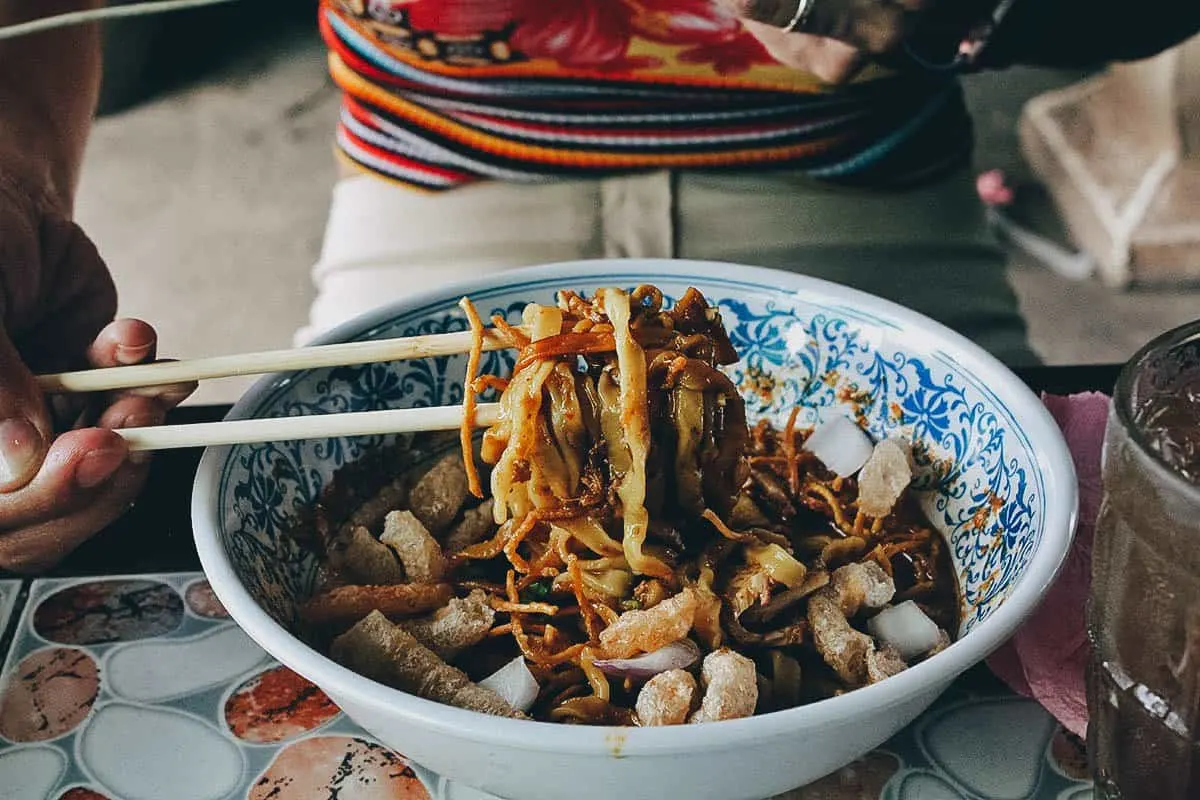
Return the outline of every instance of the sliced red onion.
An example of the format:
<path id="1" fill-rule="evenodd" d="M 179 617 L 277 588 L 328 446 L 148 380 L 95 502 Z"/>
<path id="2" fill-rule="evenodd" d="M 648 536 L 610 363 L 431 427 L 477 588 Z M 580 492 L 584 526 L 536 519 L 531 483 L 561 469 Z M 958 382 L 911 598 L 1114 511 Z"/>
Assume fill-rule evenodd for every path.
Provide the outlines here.
<path id="1" fill-rule="evenodd" d="M 675 669 L 685 669 L 695 663 L 701 655 L 699 646 L 689 638 L 683 638 L 649 653 L 626 659 L 615 659 L 595 660 L 594 665 L 606 674 L 637 679 L 649 678 L 660 673 Z"/>
<path id="2" fill-rule="evenodd" d="M 540 689 L 539 685 L 527 666 L 523 656 L 518 656 L 484 680 L 480 681 L 480 685 L 493 691 L 515 708 L 521 711 L 528 711 L 537 699 Z"/>
<path id="3" fill-rule="evenodd" d="M 907 662 L 934 649 L 940 642 L 941 632 L 938 627 L 915 602 L 910 600 L 885 608 L 866 622 L 869 631 L 882 645 L 890 645 L 897 650 L 903 660 Z"/>
<path id="4" fill-rule="evenodd" d="M 871 456 L 874 444 L 864 431 L 850 419 L 844 416 L 838 416 L 820 422 L 802 446 L 814 455 L 830 470 L 839 476 L 848 477 L 858 472 Z"/>

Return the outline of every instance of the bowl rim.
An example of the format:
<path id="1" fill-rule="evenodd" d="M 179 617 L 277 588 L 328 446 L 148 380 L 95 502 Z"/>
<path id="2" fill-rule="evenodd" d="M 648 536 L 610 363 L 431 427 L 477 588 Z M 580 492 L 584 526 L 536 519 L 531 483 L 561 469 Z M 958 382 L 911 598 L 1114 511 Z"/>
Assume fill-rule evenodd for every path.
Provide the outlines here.
<path id="1" fill-rule="evenodd" d="M 805 295 L 805 299 L 825 306 L 867 311 L 900 331 L 938 344 L 921 348 L 957 366 L 993 394 L 1001 393 L 1012 418 L 1021 420 L 1033 459 L 1045 478 L 1045 510 L 1041 542 L 1028 567 L 997 610 L 943 652 L 880 683 L 800 707 L 747 718 L 700 725 L 641 728 L 575 726 L 491 716 L 426 700 L 361 676 L 306 645 L 266 613 L 241 582 L 219 538 L 218 482 L 229 447 L 206 448 L 197 470 L 192 497 L 193 535 L 203 569 L 214 591 L 240 627 L 275 658 L 348 705 L 385 708 L 419 728 L 478 743 L 576 755 L 635 757 L 722 749 L 734 742 L 786 735 L 798 730 L 841 723 L 899 705 L 924 691 L 944 686 L 1001 646 L 1036 608 L 1066 561 L 1078 518 L 1078 490 L 1074 463 L 1058 425 L 1038 397 L 1000 361 L 958 333 L 917 312 L 865 292 L 800 274 L 727 262 L 672 259 L 584 259 L 504 271 L 419 292 L 352 319 L 314 340 L 312 344 L 334 343 L 367 332 L 400 315 L 435 303 L 451 306 L 462 296 L 527 282 L 626 276 L 634 280 L 704 281 L 736 271 L 739 281 L 762 290 Z M 228 418 L 243 415 L 288 377 L 268 374 L 255 383 L 235 405 Z"/>

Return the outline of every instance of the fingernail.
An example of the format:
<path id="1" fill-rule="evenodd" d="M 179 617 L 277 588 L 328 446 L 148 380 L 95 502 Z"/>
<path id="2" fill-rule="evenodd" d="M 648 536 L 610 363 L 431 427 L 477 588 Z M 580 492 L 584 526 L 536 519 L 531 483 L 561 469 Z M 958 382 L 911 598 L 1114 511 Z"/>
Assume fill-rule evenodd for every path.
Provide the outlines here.
<path id="1" fill-rule="evenodd" d="M 193 386 L 182 390 L 174 390 L 165 393 L 160 396 L 161 401 L 169 406 L 174 406 L 178 405 L 189 398 L 195 391 L 197 387 Z"/>
<path id="2" fill-rule="evenodd" d="M 121 429 L 152 427 L 162 424 L 165 418 L 165 413 L 147 413 L 130 415 L 114 427 Z M 129 462 L 136 465 L 143 465 L 149 462 L 153 454 L 149 451 L 131 451 L 128 455 Z"/>
<path id="3" fill-rule="evenodd" d="M 28 420 L 17 418 L 0 421 L 0 486 L 8 486 L 12 484 L 23 484 L 36 467 L 42 448 L 41 434 Z"/>
<path id="4" fill-rule="evenodd" d="M 145 413 L 143 414 L 136 414 L 128 416 L 116 427 L 121 429 L 151 427 L 159 425 L 164 421 L 164 414 L 154 413 Z"/>
<path id="5" fill-rule="evenodd" d="M 131 365 L 141 362 L 150 352 L 153 347 L 153 343 L 149 343 L 141 346 L 129 346 L 121 344 L 117 344 L 115 350 L 116 360 L 122 364 L 127 365 Z"/>
<path id="6" fill-rule="evenodd" d="M 151 428 L 162 424 L 167 414 L 150 414 L 131 414 L 114 427 L 121 428 Z M 141 466 L 149 462 L 154 453 L 147 450 L 130 451 L 130 463 Z"/>
<path id="7" fill-rule="evenodd" d="M 169 406 L 177 405 L 192 394 L 194 388 L 179 389 L 173 385 L 169 387 L 141 387 L 128 390 L 131 394 L 158 400 Z"/>
<path id="8" fill-rule="evenodd" d="M 84 489 L 94 488 L 108 479 L 125 463 L 127 456 L 125 450 L 107 449 L 90 452 L 81 459 L 75 470 L 75 479 L 77 484 Z"/>

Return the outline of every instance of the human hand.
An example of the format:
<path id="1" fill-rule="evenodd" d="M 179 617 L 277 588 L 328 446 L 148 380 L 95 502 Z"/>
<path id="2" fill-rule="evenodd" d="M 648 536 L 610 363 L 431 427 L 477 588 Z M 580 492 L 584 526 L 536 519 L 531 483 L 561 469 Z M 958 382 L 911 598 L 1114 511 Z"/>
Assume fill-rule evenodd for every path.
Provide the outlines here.
<path id="1" fill-rule="evenodd" d="M 896 60 L 906 42 L 919 41 L 921 49 L 927 46 L 956 48 L 970 29 L 982 19 L 989 7 L 987 0 L 801 0 L 725 0 L 743 20 L 745 26 L 778 61 L 813 74 L 829 83 L 843 83 L 853 77 L 865 62 L 872 59 Z"/>
<path id="2" fill-rule="evenodd" d="M 866 62 L 866 55 L 854 46 L 833 38 L 786 31 L 779 27 L 746 18 L 741 21 L 744 28 L 756 38 L 776 61 L 812 75 L 827 83 L 836 85 L 845 83 L 854 77 Z"/>
<path id="3" fill-rule="evenodd" d="M 124 440 L 111 429 L 160 424 L 168 410 L 190 394 L 192 386 L 171 386 L 152 391 L 134 390 L 83 401 L 43 397 L 33 376 L 39 372 L 126 365 L 155 359 L 157 342 L 153 327 L 136 320 L 115 320 L 116 292 L 110 275 L 92 242 L 50 195 L 28 190 L 31 182 L 0 174 L 0 569 L 31 573 L 53 566 L 78 545 L 122 514 L 134 500 L 147 474 L 148 464 L 142 454 L 130 454 Z"/>

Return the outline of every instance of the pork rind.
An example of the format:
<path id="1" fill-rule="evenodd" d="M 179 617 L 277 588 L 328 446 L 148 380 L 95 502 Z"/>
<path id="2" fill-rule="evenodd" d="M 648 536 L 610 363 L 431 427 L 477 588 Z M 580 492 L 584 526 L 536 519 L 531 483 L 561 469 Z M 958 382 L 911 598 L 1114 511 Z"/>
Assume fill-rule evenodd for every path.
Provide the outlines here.
<path id="1" fill-rule="evenodd" d="M 653 651 L 685 637 L 692 628 L 700 599 L 693 588 L 689 587 L 672 597 L 662 601 L 651 609 L 627 611 L 598 635 L 605 658 L 628 658 L 640 653 Z"/>
<path id="2" fill-rule="evenodd" d="M 649 609 L 656 606 L 668 597 L 669 589 L 662 581 L 653 578 L 644 580 L 635 587 L 633 594 L 642 609 Z"/>
<path id="3" fill-rule="evenodd" d="M 392 623 L 378 612 L 373 612 L 332 642 L 331 655 L 340 664 L 368 678 L 429 700 L 483 713 L 516 718 L 526 717 L 493 691 L 473 683 L 465 673 L 446 663 L 403 628 Z"/>
<path id="4" fill-rule="evenodd" d="M 635 708 L 641 726 L 654 726 L 677 725 L 686 723 L 697 689 L 696 679 L 688 672 L 680 668 L 660 673 L 651 678 L 641 689 L 636 699 Z"/>
<path id="5" fill-rule="evenodd" d="M 407 503 L 411 484 L 410 478 L 406 475 L 397 478 L 385 485 L 373 496 L 354 510 L 343 526 L 343 531 L 356 527 L 363 527 L 369 530 L 379 530 L 387 513 L 395 509 L 404 507 Z"/>
<path id="6" fill-rule="evenodd" d="M 874 641 L 870 636 L 854 629 L 841 612 L 836 598 L 822 590 L 809 599 L 808 615 L 816 648 L 823 658 L 846 684 L 853 686 L 862 685 L 866 679 L 866 657 L 874 648 Z"/>
<path id="7" fill-rule="evenodd" d="M 353 583 L 372 585 L 386 585 L 403 582 L 404 570 L 395 553 L 372 535 L 366 527 L 356 526 L 341 534 L 332 542 L 328 550 L 329 566 L 334 572 L 343 576 Z"/>
<path id="8" fill-rule="evenodd" d="M 488 602 L 486 592 L 477 588 L 465 598 L 453 598 L 446 605 L 427 617 L 403 621 L 399 624 L 423 645 L 445 660 L 450 661 L 462 650 L 483 640 L 494 623 L 496 613 Z"/>
<path id="9" fill-rule="evenodd" d="M 437 536 L 446 532 L 462 507 L 469 493 L 468 478 L 459 453 L 451 453 L 442 458 L 423 476 L 419 479 L 409 495 L 409 508 L 426 529 Z"/>
<path id="10" fill-rule="evenodd" d="M 868 682 L 868 657 L 875 653 L 876 646 L 873 638 L 853 628 L 848 620 L 863 610 L 877 610 L 890 602 L 895 593 L 894 581 L 874 562 L 848 564 L 832 572 L 831 584 L 812 595 L 808 604 L 808 616 L 816 649 L 844 682 L 851 686 L 860 686 Z"/>
<path id="11" fill-rule="evenodd" d="M 874 684 L 899 673 L 907 669 L 907 665 L 897 651 L 889 646 L 878 650 L 874 650 L 866 655 L 867 680 L 868 684 Z"/>
<path id="12" fill-rule="evenodd" d="M 896 503 L 912 480 L 911 449 L 906 441 L 889 437 L 877 443 L 870 457 L 859 473 L 858 480 L 858 510 L 871 517 L 882 518 L 891 513 Z"/>
<path id="13" fill-rule="evenodd" d="M 410 511 L 393 511 L 386 516 L 381 541 L 395 552 L 403 566 L 407 581 L 413 583 L 435 583 L 441 580 L 446 570 L 446 562 L 440 545 L 416 516 Z"/>
<path id="14" fill-rule="evenodd" d="M 389 618 L 412 616 L 427 613 L 445 605 L 453 595 L 451 584 L 397 584 L 387 586 L 357 585 L 335 587 L 308 600 L 301 609 L 301 616 L 307 622 L 318 625 L 350 625 L 377 610 Z"/>
<path id="15" fill-rule="evenodd" d="M 444 541 L 444 552 L 448 554 L 455 554 L 470 546 L 489 538 L 493 535 L 497 527 L 493 516 L 494 500 L 490 497 L 478 506 L 464 512 L 462 520 L 450 530 Z"/>
<path id="16" fill-rule="evenodd" d="M 832 572 L 829 590 L 837 596 L 843 616 L 851 617 L 863 610 L 878 610 L 887 605 L 895 595 L 895 585 L 893 579 L 875 561 L 847 564 Z"/>
<path id="17" fill-rule="evenodd" d="M 701 683 L 704 688 L 704 693 L 700 708 L 688 720 L 693 723 L 712 722 L 753 716 L 756 708 L 759 693 L 757 672 L 753 661 L 743 655 L 725 648 L 707 654 L 704 659 L 701 671 Z"/>

